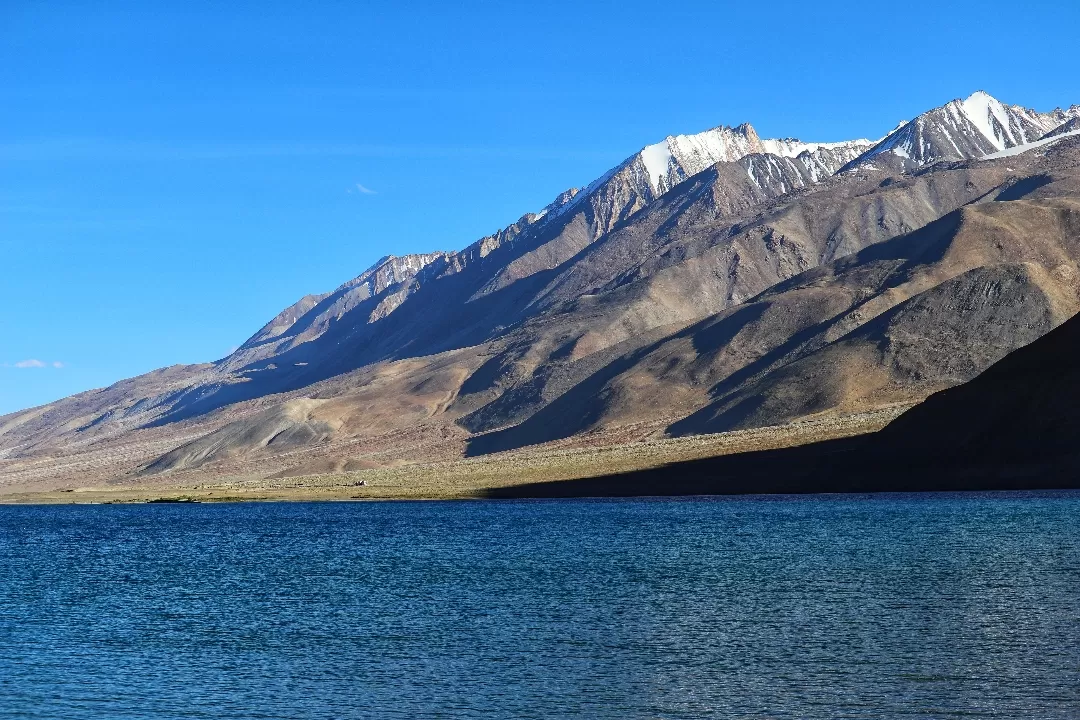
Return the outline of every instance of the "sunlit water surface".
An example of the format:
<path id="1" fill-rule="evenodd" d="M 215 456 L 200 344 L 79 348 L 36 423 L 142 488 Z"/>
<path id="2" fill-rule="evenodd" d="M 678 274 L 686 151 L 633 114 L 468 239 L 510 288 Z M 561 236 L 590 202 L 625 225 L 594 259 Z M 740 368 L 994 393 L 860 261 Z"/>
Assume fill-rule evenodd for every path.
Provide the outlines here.
<path id="1" fill-rule="evenodd" d="M 0 507 L 0 718 L 306 718 L 538 717 L 635 718 L 874 718 L 929 717 L 1070 718 L 1080 717 L 1080 494 L 952 495 L 593 501 Z"/>

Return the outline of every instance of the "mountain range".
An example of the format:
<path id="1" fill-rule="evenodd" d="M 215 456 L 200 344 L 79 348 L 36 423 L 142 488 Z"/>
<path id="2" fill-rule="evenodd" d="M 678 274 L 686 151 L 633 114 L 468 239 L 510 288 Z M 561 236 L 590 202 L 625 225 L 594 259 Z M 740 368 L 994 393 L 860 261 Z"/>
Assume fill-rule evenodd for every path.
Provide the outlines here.
<path id="1" fill-rule="evenodd" d="M 585 187 L 564 191 L 546 207 L 462 249 L 386 258 L 329 293 L 307 296 L 286 308 L 225 359 L 201 365 L 171 367 L 0 418 L 0 485 L 60 487 L 91 477 L 121 483 L 163 474 L 179 477 L 299 475 L 513 451 L 540 443 L 616 441 L 734 431 L 911 406 L 942 390 L 968 382 L 1002 358 L 1054 329 L 1080 310 L 1080 105 L 1044 113 L 1000 102 L 982 91 L 923 113 L 878 139 L 820 143 L 761 138 L 749 124 L 669 137 L 639 151 Z"/>

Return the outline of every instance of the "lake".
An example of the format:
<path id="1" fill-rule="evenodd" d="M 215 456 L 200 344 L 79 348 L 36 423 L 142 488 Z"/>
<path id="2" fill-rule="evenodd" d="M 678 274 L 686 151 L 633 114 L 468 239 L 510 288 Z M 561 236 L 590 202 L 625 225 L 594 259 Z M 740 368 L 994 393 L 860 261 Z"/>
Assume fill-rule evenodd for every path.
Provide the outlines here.
<path id="1" fill-rule="evenodd" d="M 903 717 L 1076 718 L 1080 713 L 1080 493 L 699 498 L 624 500 L 63 506 L 0 506 L 0 718 L 896 718 Z"/>

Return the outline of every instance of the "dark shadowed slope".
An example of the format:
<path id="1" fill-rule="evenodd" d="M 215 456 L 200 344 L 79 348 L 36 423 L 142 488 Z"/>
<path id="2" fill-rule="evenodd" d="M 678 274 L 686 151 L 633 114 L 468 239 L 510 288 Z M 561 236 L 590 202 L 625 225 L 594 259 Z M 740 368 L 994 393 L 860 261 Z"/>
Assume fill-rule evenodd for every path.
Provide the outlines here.
<path id="1" fill-rule="evenodd" d="M 1014 351 L 970 382 L 935 394 L 900 417 L 877 435 L 876 442 L 880 448 L 919 454 L 929 463 L 969 468 L 976 467 L 1080 470 L 1080 318 L 1074 318 L 1028 346 Z"/>

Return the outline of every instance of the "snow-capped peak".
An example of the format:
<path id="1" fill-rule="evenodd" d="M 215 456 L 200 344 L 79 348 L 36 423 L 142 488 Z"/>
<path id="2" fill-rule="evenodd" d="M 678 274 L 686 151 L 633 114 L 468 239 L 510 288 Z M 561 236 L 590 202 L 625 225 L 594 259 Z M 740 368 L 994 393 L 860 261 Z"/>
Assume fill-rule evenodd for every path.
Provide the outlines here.
<path id="1" fill-rule="evenodd" d="M 682 182 L 720 162 L 741 163 L 754 185 L 770 185 L 785 191 L 814 184 L 841 171 L 865 164 L 871 158 L 884 152 L 905 170 L 944 160 L 967 160 L 1032 142 L 1075 115 L 1074 110 L 1043 114 L 1017 106 L 1005 105 L 981 90 L 963 99 L 957 99 L 903 123 L 878 142 L 865 139 L 836 142 L 806 142 L 793 138 L 761 139 L 752 125 L 720 126 L 694 134 L 672 135 L 645 147 L 577 192 L 565 194 L 529 220 L 545 227 L 585 204 L 591 207 L 592 236 L 599 237 L 612 229 L 616 224 Z"/>
<path id="2" fill-rule="evenodd" d="M 1008 112 L 1002 103 L 984 91 L 980 90 L 974 93 L 966 99 L 961 101 L 955 101 L 964 115 L 975 127 L 987 139 L 999 150 L 1005 149 L 1007 140 L 1012 145 L 1018 144 L 1010 131 L 1010 118 Z"/>
<path id="3" fill-rule="evenodd" d="M 905 168 L 919 167 L 945 160 L 956 161 L 978 158 L 1035 141 L 1068 118 L 1063 111 L 1046 114 L 1018 106 L 1004 104 L 985 91 L 980 90 L 963 99 L 957 99 L 920 115 L 892 132 L 881 142 L 855 161 L 852 165 L 861 164 L 883 153 L 890 153 Z"/>
<path id="4" fill-rule="evenodd" d="M 755 130 L 747 123 L 734 128 L 721 126 L 697 134 L 669 136 L 661 142 L 647 146 L 638 153 L 654 191 L 662 192 L 666 181 L 671 179 L 671 171 L 678 168 L 685 177 L 695 174 L 718 162 L 734 162 L 749 154 L 762 151 L 761 142 Z"/>
<path id="5" fill-rule="evenodd" d="M 826 143 L 808 143 L 792 138 L 762 140 L 751 125 L 744 124 L 737 127 L 720 126 L 697 134 L 669 136 L 664 141 L 644 147 L 629 163 L 639 159 L 654 195 L 662 194 L 682 180 L 702 171 L 718 162 L 736 162 L 752 154 L 770 154 L 793 159 L 805 153 L 815 154 L 821 151 L 834 151 L 849 152 L 856 148 L 851 157 L 875 144 L 866 139 Z"/>

